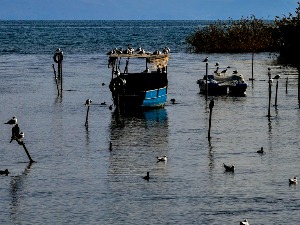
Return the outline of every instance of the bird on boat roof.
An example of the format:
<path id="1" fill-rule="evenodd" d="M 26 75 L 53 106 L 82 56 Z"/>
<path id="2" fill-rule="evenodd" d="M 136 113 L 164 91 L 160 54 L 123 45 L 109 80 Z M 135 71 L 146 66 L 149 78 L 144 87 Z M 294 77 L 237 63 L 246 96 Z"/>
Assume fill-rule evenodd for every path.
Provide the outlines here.
<path id="1" fill-rule="evenodd" d="M 157 50 L 153 52 L 152 55 L 160 55 L 162 53 L 158 50 Z"/>
<path id="2" fill-rule="evenodd" d="M 7 122 L 5 124 L 13 125 L 17 124 L 17 118 L 14 116 L 15 117 L 11 117 L 13 118 L 11 119 Z"/>
<path id="3" fill-rule="evenodd" d="M 6 170 L 0 170 L 0 174 L 2 175 L 6 175 L 7 176 L 10 172 L 9 173 L 8 169 L 4 169 Z"/>
<path id="4" fill-rule="evenodd" d="M 234 172 L 234 167 L 235 169 L 234 165 L 230 165 L 230 166 L 223 163 L 225 170 L 226 171 L 230 172 Z"/>
<path id="5" fill-rule="evenodd" d="M 261 149 L 256 152 L 262 154 L 264 153 L 263 147 L 261 147 Z"/>
<path id="6" fill-rule="evenodd" d="M 167 158 L 169 158 L 165 155 L 161 157 L 156 157 L 158 161 L 156 162 L 162 162 L 167 161 Z"/>
<path id="7" fill-rule="evenodd" d="M 208 62 L 208 57 L 207 57 L 201 62 Z"/>
<path id="8" fill-rule="evenodd" d="M 125 54 L 133 54 L 135 50 L 133 49 L 135 48 L 131 48 L 133 47 L 129 44 L 127 48 L 127 52 L 129 52 Z"/>
<path id="9" fill-rule="evenodd" d="M 170 48 L 166 46 L 165 47 L 163 50 L 163 53 L 166 54 L 168 54 L 170 52 Z"/>
<path id="10" fill-rule="evenodd" d="M 294 178 L 290 178 L 289 180 L 289 184 L 297 184 L 297 177 L 295 176 Z"/>
<path id="11" fill-rule="evenodd" d="M 278 75 L 276 75 L 272 78 L 275 79 L 279 79 L 280 77 L 279 73 Z"/>
<path id="12" fill-rule="evenodd" d="M 245 221 L 240 222 L 240 225 L 250 225 L 247 219 L 243 220 Z"/>

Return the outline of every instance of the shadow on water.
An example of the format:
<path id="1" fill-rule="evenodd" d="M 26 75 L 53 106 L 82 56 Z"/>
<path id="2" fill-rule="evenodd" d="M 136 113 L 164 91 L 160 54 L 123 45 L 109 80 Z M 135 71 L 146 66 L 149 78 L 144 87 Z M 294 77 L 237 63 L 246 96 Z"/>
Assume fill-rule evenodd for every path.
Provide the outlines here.
<path id="1" fill-rule="evenodd" d="M 11 205 L 11 221 L 14 221 L 15 225 L 16 223 L 20 223 L 22 221 L 18 221 L 18 216 L 20 209 L 21 206 L 22 208 L 22 201 L 25 185 L 26 179 L 31 170 L 32 162 L 29 162 L 28 164 L 22 173 L 22 174 L 12 177 L 10 184 Z"/>

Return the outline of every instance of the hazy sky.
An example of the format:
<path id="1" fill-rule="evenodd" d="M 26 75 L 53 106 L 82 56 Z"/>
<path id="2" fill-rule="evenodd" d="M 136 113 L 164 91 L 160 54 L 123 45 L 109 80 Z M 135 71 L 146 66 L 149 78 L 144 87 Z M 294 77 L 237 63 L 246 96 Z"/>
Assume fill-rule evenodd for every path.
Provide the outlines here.
<path id="1" fill-rule="evenodd" d="M 21 19 L 28 20 L 56 20 L 60 19 L 65 20 L 177 20 L 207 20 L 226 19 L 230 18 L 235 19 L 239 19 L 243 17 L 248 17 L 252 15 L 259 19 L 273 19 L 277 16 L 281 17 L 290 13 L 294 13 L 298 5 L 296 0 L 0 0 L 0 20 L 17 20 Z"/>

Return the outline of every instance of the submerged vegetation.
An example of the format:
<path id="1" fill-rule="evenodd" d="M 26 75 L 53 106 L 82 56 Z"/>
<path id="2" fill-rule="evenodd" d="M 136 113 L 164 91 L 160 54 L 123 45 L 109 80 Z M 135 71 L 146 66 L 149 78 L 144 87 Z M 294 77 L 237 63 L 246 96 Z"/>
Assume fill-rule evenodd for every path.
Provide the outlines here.
<path id="1" fill-rule="evenodd" d="M 279 53 L 279 59 L 286 63 L 292 64 L 298 66 L 300 63 L 297 55 L 300 49 L 300 4 L 298 1 L 298 6 L 296 10 L 296 15 L 294 16 L 291 14 L 282 18 L 277 17 L 272 21 L 268 21 L 256 18 L 252 15 L 250 18 L 244 18 L 237 20 L 218 21 L 215 23 L 198 29 L 186 38 L 187 43 L 191 46 L 193 51 L 197 53 L 201 52 L 216 53 L 221 53 L 226 52 L 231 53 L 254 52 L 270 52 Z"/>

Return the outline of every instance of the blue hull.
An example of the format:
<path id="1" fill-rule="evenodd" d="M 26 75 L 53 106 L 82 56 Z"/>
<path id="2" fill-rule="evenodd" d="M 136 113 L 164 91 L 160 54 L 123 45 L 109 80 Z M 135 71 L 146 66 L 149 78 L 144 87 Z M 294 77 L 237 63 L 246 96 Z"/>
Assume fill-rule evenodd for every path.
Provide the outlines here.
<path id="1" fill-rule="evenodd" d="M 145 99 L 143 100 L 142 107 L 149 108 L 155 108 L 162 107 L 165 105 L 167 98 L 167 87 L 166 87 L 158 89 L 147 91 L 145 94 Z"/>

